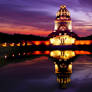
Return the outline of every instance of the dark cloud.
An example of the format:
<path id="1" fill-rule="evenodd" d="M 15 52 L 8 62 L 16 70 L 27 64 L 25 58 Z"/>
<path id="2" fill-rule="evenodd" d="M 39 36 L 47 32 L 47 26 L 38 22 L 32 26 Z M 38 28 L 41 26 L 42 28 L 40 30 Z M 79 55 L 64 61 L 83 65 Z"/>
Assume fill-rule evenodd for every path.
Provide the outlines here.
<path id="1" fill-rule="evenodd" d="M 25 11 L 17 8 L 19 7 L 15 6 L 17 7 L 9 6 L 7 5 L 6 7 L 2 5 L 0 7 L 0 13 L 1 11 L 0 16 L 0 22 L 5 23 L 10 23 L 14 24 L 18 26 L 18 25 L 22 25 L 33 26 L 47 29 L 51 29 L 53 24 L 54 17 L 49 15 L 48 13 L 40 11 L 41 12 L 37 11 Z"/>

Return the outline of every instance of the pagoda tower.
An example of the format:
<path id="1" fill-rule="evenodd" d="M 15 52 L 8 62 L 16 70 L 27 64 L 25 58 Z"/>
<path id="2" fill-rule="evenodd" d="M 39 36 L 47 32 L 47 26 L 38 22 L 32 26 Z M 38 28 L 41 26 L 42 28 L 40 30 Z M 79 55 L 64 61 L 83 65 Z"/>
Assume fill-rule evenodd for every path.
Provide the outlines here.
<path id="1" fill-rule="evenodd" d="M 60 6 L 60 8 L 56 14 L 56 17 L 54 23 L 55 21 L 54 27 L 54 31 L 53 29 L 52 33 L 49 34 L 48 37 L 50 41 L 50 44 L 53 45 L 73 45 L 74 44 L 76 39 L 78 38 L 77 33 L 76 35 L 73 31 L 72 33 L 72 21 L 70 15 L 70 13 L 67 9 L 65 5 L 61 5 L 63 6 Z"/>
<path id="2" fill-rule="evenodd" d="M 58 12 L 56 14 L 55 24 L 54 28 L 54 32 L 59 31 L 67 31 L 72 32 L 72 23 L 70 15 L 70 13 L 67 9 L 65 5 L 61 5 L 63 6 L 60 6 L 60 8 Z"/>

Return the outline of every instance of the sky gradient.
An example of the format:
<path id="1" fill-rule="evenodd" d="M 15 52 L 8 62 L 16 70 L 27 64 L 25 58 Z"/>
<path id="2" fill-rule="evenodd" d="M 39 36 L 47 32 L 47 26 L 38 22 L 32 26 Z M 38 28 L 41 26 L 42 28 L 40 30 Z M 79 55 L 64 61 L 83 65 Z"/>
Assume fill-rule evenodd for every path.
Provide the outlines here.
<path id="1" fill-rule="evenodd" d="M 92 0 L 0 0 L 0 32 L 2 32 L 12 34 L 16 33 L 23 34 L 31 34 L 43 36 L 48 36 L 48 34 L 52 32 L 54 29 L 54 20 L 56 16 L 56 12 L 57 12 L 61 4 L 62 5 L 66 5 L 71 14 L 73 28 L 73 32 L 77 33 L 80 36 L 87 36 L 92 34 Z"/>

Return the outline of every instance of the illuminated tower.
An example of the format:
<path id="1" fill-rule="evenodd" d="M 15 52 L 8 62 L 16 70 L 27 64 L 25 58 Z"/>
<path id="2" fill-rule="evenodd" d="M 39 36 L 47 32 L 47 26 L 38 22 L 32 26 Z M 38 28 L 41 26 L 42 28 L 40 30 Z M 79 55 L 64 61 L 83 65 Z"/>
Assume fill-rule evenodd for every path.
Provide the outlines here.
<path id="1" fill-rule="evenodd" d="M 61 31 L 67 31 L 72 32 L 72 23 L 70 15 L 70 13 L 67 9 L 65 5 L 61 5 L 63 6 L 60 6 L 60 8 L 58 12 L 57 11 L 56 16 L 55 23 L 54 32 Z"/>
<path id="2" fill-rule="evenodd" d="M 60 6 L 60 8 L 58 12 L 56 14 L 55 24 L 54 31 L 48 35 L 49 41 L 50 39 L 50 44 L 55 46 L 56 45 L 60 45 L 58 46 L 63 45 L 72 45 L 76 42 L 75 41 L 78 37 L 78 35 L 73 32 L 72 31 L 72 23 L 70 15 L 70 13 L 67 9 L 65 5 L 61 5 L 63 6 Z"/>

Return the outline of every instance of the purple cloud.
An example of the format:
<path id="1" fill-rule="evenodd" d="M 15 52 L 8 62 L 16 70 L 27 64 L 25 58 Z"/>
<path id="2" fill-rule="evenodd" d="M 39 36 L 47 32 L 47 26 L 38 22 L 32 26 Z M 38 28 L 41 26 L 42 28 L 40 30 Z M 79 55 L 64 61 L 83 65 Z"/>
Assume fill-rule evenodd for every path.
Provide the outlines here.
<path id="1" fill-rule="evenodd" d="M 79 25 L 83 25 L 85 24 L 92 25 L 91 20 L 92 22 L 92 18 L 91 7 L 90 9 L 92 1 L 90 0 L 85 0 L 87 1 L 81 0 L 53 0 L 54 1 L 46 0 L 17 0 L 1 0 L 0 3 L 0 23 L 14 24 L 15 26 L 19 26 L 21 25 L 37 27 L 37 28 L 44 29 L 48 31 L 49 30 L 53 30 L 54 28 L 54 21 L 56 13 L 60 6 L 61 5 L 65 4 L 70 12 L 71 12 L 71 16 L 73 21 L 73 24 L 74 26 Z M 85 6 L 87 7 L 84 7 Z"/>

